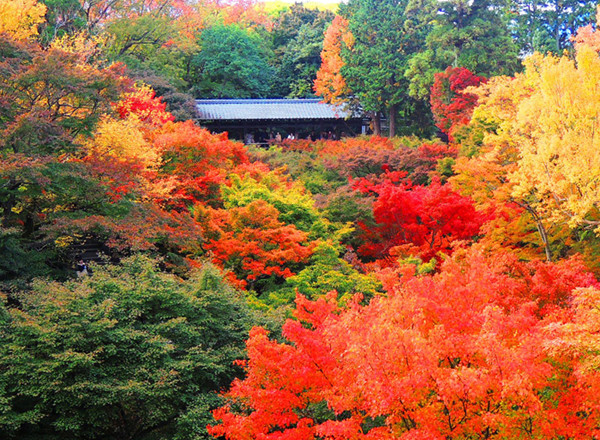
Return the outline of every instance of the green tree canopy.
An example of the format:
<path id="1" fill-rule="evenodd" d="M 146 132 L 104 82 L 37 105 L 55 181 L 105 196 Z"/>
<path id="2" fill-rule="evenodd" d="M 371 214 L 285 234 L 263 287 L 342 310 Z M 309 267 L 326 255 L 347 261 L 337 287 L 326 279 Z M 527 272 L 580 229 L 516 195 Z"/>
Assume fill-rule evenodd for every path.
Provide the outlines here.
<path id="1" fill-rule="evenodd" d="M 426 1 L 419 13 L 421 22 L 430 23 L 424 49 L 410 61 L 406 74 L 410 80 L 410 96 L 423 99 L 428 98 L 434 74 L 444 70 L 449 66 L 466 68 L 478 75 L 489 77 L 496 75 L 513 75 L 519 68 L 518 49 L 509 32 L 507 23 L 502 14 L 502 5 L 488 0 L 454 0 L 445 2 Z"/>
<path id="2" fill-rule="evenodd" d="M 270 35 L 272 43 L 274 56 L 272 64 L 276 68 L 279 84 L 276 91 L 278 95 L 290 97 L 313 97 L 313 83 L 316 77 L 316 73 L 321 63 L 320 53 L 322 49 L 324 32 L 335 16 L 330 11 L 320 11 L 316 9 L 309 9 L 300 4 L 292 4 L 289 9 L 281 14 L 274 23 L 274 27 Z"/>
<path id="3" fill-rule="evenodd" d="M 576 33 L 577 28 L 584 26 L 594 21 L 594 14 L 597 2 L 588 0 L 515 0 L 508 4 L 508 9 L 511 19 L 510 24 L 511 30 L 522 54 L 530 54 L 536 51 L 543 53 L 552 52 L 560 55 L 563 50 L 571 48 L 570 38 Z"/>
<path id="4" fill-rule="evenodd" d="M 266 52 L 258 35 L 234 25 L 218 25 L 204 31 L 201 35 L 200 40 L 201 51 L 193 57 L 191 61 L 195 71 L 194 76 L 191 80 L 196 97 L 209 98 L 260 98 L 269 96 L 274 72 L 272 68 L 268 65 Z"/>
<path id="5" fill-rule="evenodd" d="M 422 43 L 424 37 L 421 33 L 421 28 L 413 25 L 413 6 L 411 0 L 350 0 L 340 11 L 342 16 L 349 20 L 349 30 L 353 37 L 353 42 L 342 47 L 342 58 L 345 64 L 342 69 L 342 73 L 350 89 L 364 110 L 377 116 L 383 112 L 389 117 L 390 136 L 394 136 L 396 131 L 396 117 L 398 113 L 408 119 L 414 108 L 414 103 L 408 95 L 408 82 L 404 75 L 411 56 L 415 54 Z M 377 135 L 379 131 L 376 123 L 375 131 Z"/>
<path id="6" fill-rule="evenodd" d="M 108 439 L 203 438 L 209 415 L 208 409 L 218 399 L 214 393 L 227 384 L 240 372 L 232 363 L 244 355 L 244 340 L 253 321 L 242 298 L 224 283 L 215 269 L 207 267 L 187 281 L 161 273 L 154 262 L 138 256 L 123 261 L 121 265 L 97 271 L 91 278 L 62 284 L 38 281 L 32 292 L 21 297 L 21 308 L 0 305 L 0 436 L 4 438 L 33 439 Z"/>
<path id="7" fill-rule="evenodd" d="M 49 43 L 57 37 L 76 32 L 87 28 L 87 21 L 84 10 L 79 0 L 44 0 L 40 2 L 45 4 L 47 8 L 46 17 L 46 21 L 43 25 L 40 33 L 42 41 Z"/>
<path id="8" fill-rule="evenodd" d="M 0 142 L 0 148 L 17 153 L 25 153 L 35 155 L 50 153 L 60 153 L 73 148 L 72 140 L 79 134 L 90 135 L 101 115 L 109 111 L 111 102 L 115 102 L 126 88 L 127 83 L 122 76 L 122 71 L 118 66 L 102 67 L 86 65 L 77 54 L 68 52 L 55 48 L 44 50 L 34 43 L 25 43 L 14 41 L 5 36 L 0 36 L 0 130 L 4 130 Z"/>

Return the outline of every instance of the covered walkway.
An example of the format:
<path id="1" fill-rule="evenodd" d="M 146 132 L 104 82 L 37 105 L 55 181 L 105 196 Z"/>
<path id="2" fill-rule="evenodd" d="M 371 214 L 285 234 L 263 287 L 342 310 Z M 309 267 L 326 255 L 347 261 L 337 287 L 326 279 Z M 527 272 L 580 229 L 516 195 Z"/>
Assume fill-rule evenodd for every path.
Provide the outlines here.
<path id="1" fill-rule="evenodd" d="M 318 139 L 322 138 L 337 139 L 341 137 L 358 135 L 365 132 L 367 126 L 360 115 L 352 114 L 341 107 L 324 103 L 317 99 L 212 99 L 195 101 L 199 115 L 198 122 L 212 131 L 218 132 L 227 131 L 231 138 L 245 141 L 245 143 L 267 143 L 286 138 L 303 139 Z"/>

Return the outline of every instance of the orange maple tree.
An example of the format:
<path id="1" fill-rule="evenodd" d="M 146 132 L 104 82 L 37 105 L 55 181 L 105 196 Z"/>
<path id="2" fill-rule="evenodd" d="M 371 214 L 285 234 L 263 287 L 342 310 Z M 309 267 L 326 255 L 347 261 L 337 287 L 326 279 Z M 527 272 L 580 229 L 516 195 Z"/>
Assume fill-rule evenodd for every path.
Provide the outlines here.
<path id="1" fill-rule="evenodd" d="M 252 287 L 257 279 L 268 277 L 286 278 L 294 275 L 292 269 L 300 263 L 306 263 L 316 244 L 310 240 L 307 233 L 298 229 L 293 225 L 286 224 L 279 219 L 280 213 L 275 207 L 263 200 L 258 199 L 247 205 L 226 210 L 200 210 L 196 206 L 196 219 L 207 225 L 205 235 L 210 239 L 206 247 L 212 254 L 213 262 L 228 271 L 228 278 L 236 285 L 243 288 Z"/>
<path id="2" fill-rule="evenodd" d="M 127 93 L 122 96 L 121 100 L 114 105 L 115 111 L 119 114 L 120 118 L 125 119 L 131 114 L 135 115 L 143 122 L 156 126 L 161 125 L 169 121 L 174 121 L 174 116 L 166 111 L 166 103 L 162 102 L 162 98 L 157 98 L 154 90 L 148 86 L 137 84 L 133 91 Z"/>
<path id="3" fill-rule="evenodd" d="M 317 75 L 314 85 L 314 89 L 317 95 L 322 96 L 325 101 L 334 104 L 338 104 L 344 102 L 345 98 L 350 92 L 344 79 L 341 73 L 341 69 L 344 63 L 341 57 L 342 41 L 351 44 L 352 37 L 348 29 L 348 21 L 340 16 L 336 16 L 328 28 L 325 33 L 321 55 L 322 63 Z"/>
<path id="4" fill-rule="evenodd" d="M 198 202 L 205 202 L 210 201 L 214 204 L 219 202 L 220 186 L 225 183 L 227 176 L 239 166 L 249 164 L 245 146 L 240 143 L 229 140 L 227 133 L 215 135 L 189 121 L 184 122 L 168 123 L 163 125 L 152 133 L 152 142 L 156 149 L 160 151 L 162 156 L 162 164 L 155 182 L 155 196 L 158 202 L 175 209 L 184 210 Z"/>
<path id="5" fill-rule="evenodd" d="M 247 343 L 246 379 L 236 379 L 226 396 L 229 403 L 213 413 L 218 423 L 210 428 L 211 434 L 233 440 L 261 438 L 265 440 L 298 439 L 411 439 L 516 438 L 524 434 L 536 439 L 575 435 L 591 439 L 599 416 L 597 409 L 569 391 L 585 388 L 586 383 L 549 357 L 547 328 L 554 320 L 532 305 L 527 278 L 519 277 L 515 271 L 519 263 L 506 253 L 489 259 L 476 249 L 460 253 L 443 263 L 440 273 L 432 276 L 416 276 L 408 270 L 384 277 L 388 294 L 361 306 L 359 296 L 345 308 L 338 307 L 335 292 L 313 302 L 298 295 L 294 320 L 287 320 L 283 330 L 286 342 L 271 341 L 263 328 L 254 328 Z M 595 292 L 596 282 L 575 263 L 551 269 L 554 274 L 545 281 L 547 288 L 563 290 L 569 298 L 579 286 Z M 582 302 L 578 313 L 588 313 L 588 303 Z M 573 281 L 565 285 L 557 270 Z M 560 301 L 552 300 L 554 306 L 561 311 Z"/>

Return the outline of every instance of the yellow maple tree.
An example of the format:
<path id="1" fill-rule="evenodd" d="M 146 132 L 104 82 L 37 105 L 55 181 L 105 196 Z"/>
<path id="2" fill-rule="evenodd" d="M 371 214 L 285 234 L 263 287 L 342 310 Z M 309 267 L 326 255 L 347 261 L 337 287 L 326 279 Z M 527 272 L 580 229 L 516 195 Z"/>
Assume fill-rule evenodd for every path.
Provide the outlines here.
<path id="1" fill-rule="evenodd" d="M 508 248 L 514 248 L 522 258 L 536 257 L 540 251 L 544 251 L 548 260 L 552 258 L 547 223 L 531 204 L 531 198 L 517 198 L 512 194 L 515 184 L 507 177 L 516 170 L 519 157 L 519 137 L 515 133 L 515 125 L 520 103 L 532 93 L 524 74 L 513 77 L 500 76 L 491 78 L 486 84 L 468 90 L 477 95 L 479 104 L 475 110 L 468 128 L 472 137 L 482 139 L 479 147 L 468 146 L 476 154 L 472 157 L 463 156 L 458 158 L 453 168 L 456 174 L 449 180 L 455 189 L 473 199 L 478 209 L 491 214 L 491 218 L 482 228 L 484 235 L 482 241 L 485 248 L 491 251 Z"/>
<path id="2" fill-rule="evenodd" d="M 600 58 L 592 46 L 580 43 L 577 47 L 575 61 L 566 57 L 544 56 L 536 54 L 525 61 L 525 76 L 533 91 L 530 96 L 520 102 L 515 123 L 510 133 L 519 144 L 519 158 L 516 169 L 509 178 L 515 183 L 512 194 L 517 198 L 535 194 L 537 210 L 546 214 L 553 223 L 566 222 L 571 228 L 582 227 L 592 227 L 600 233 L 600 156 L 598 152 L 600 148 Z"/>
<path id="3" fill-rule="evenodd" d="M 454 168 L 456 175 L 450 181 L 461 193 L 471 196 L 480 209 L 493 212 L 496 217 L 485 226 L 486 239 L 523 250 L 529 248 L 536 250 L 535 241 L 541 240 L 547 259 L 551 260 L 553 252 L 577 246 L 576 238 L 583 236 L 583 230 L 592 229 L 600 234 L 600 141 L 598 133 L 600 126 L 600 60 L 597 43 L 600 39 L 596 31 L 587 26 L 581 30 L 576 39 L 575 57 L 535 54 L 524 61 L 524 72 L 513 77 L 496 77 L 472 92 L 478 95 L 479 105 L 475 110 L 467 131 L 469 144 L 462 151 L 474 156 L 459 158 Z M 539 238 L 532 242 L 536 234 Z"/>
<path id="4" fill-rule="evenodd" d="M 34 0 L 2 0 L 0 3 L 0 33 L 6 33 L 16 39 L 26 39 L 38 34 L 37 26 L 45 21 L 46 6 Z"/>
<path id="5" fill-rule="evenodd" d="M 100 55 L 107 42 L 107 36 L 102 34 L 96 35 L 92 35 L 85 31 L 80 31 L 73 34 L 66 34 L 53 40 L 49 47 L 78 56 L 78 65 L 91 65 L 95 67 L 100 67 L 101 63 L 95 58 L 101 58 Z"/>
<path id="6" fill-rule="evenodd" d="M 136 115 L 130 115 L 125 119 L 116 119 L 109 117 L 104 117 L 98 125 L 94 137 L 88 144 L 88 153 L 101 156 L 112 156 L 120 159 L 133 160 L 147 168 L 152 168 L 158 165 L 160 158 L 160 154 L 155 147 L 146 138 L 144 125 Z"/>

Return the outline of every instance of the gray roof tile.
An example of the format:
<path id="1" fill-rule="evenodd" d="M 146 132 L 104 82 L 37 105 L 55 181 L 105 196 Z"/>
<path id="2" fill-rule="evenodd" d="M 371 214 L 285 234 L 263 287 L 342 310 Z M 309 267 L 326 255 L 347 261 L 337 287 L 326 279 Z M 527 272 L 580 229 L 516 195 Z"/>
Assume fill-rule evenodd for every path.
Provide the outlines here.
<path id="1" fill-rule="evenodd" d="M 195 100 L 201 120 L 269 120 L 273 119 L 282 120 L 323 119 L 344 119 L 350 114 L 341 107 L 324 103 L 317 99 L 212 99 L 208 100 Z"/>

